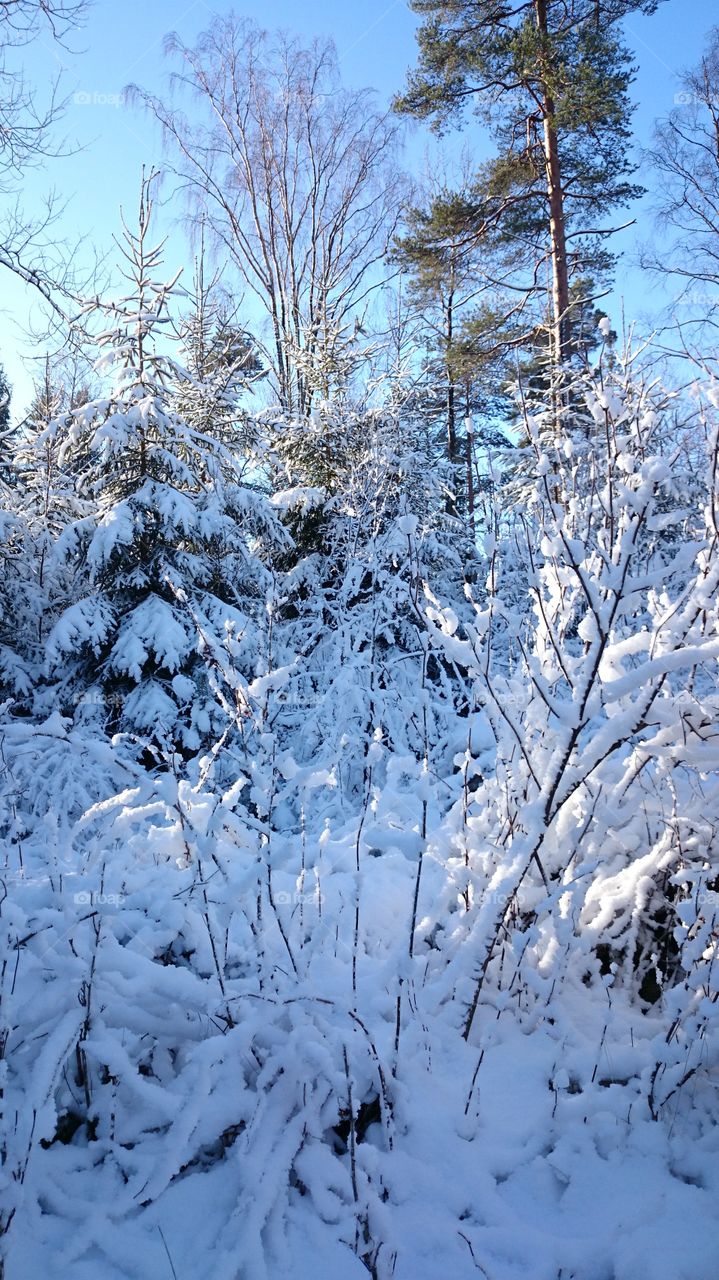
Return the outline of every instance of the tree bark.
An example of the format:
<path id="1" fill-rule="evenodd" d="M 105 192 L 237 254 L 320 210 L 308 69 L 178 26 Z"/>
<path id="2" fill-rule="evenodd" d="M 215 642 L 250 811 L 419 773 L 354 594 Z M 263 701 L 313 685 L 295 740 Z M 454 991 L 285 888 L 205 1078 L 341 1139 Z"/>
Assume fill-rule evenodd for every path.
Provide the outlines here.
<path id="1" fill-rule="evenodd" d="M 556 124 L 556 109 L 546 74 L 543 69 L 542 100 L 543 144 L 549 211 L 550 250 L 552 275 L 551 361 L 553 369 L 560 368 L 567 354 L 569 291 L 564 200 Z M 535 9 L 537 29 L 544 43 L 548 37 L 547 0 L 535 0 Z"/>
<path id="2" fill-rule="evenodd" d="M 452 358 L 452 349 L 454 322 L 454 291 L 450 290 L 447 300 L 445 310 L 446 373 L 447 377 L 447 455 L 451 470 L 451 491 L 447 499 L 446 508 L 449 515 L 456 515 L 457 505 L 455 486 L 456 482 L 457 449 L 456 426 L 456 414 L 454 372 Z"/>
<path id="3" fill-rule="evenodd" d="M 466 412 L 466 466 L 467 488 L 467 510 L 468 522 L 473 542 L 475 533 L 475 510 L 473 464 L 473 437 L 470 398 L 470 390 L 469 383 L 467 383 L 465 408 Z"/>

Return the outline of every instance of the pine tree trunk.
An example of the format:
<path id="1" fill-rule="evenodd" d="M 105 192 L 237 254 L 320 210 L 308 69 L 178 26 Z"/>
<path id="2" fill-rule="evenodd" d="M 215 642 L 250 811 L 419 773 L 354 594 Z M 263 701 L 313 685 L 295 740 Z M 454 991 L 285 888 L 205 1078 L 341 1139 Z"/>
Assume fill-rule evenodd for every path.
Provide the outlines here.
<path id="1" fill-rule="evenodd" d="M 451 491 L 446 504 L 448 514 L 456 515 L 457 507 L 455 486 L 456 482 L 457 447 L 455 390 L 451 351 L 453 339 L 453 318 L 454 295 L 451 291 L 447 300 L 445 315 L 445 335 L 447 354 L 446 368 L 447 382 L 447 455 L 451 470 Z"/>
<path id="2" fill-rule="evenodd" d="M 466 419 L 466 465 L 467 487 L 467 512 L 469 526 L 473 541 L 475 533 L 475 518 L 474 514 L 475 508 L 473 470 L 473 434 L 471 429 L 471 419 L 469 389 L 469 384 L 467 384 L 466 391 L 465 413 Z"/>
<path id="3" fill-rule="evenodd" d="M 551 363 L 554 370 L 561 366 L 566 354 L 569 293 L 565 216 L 561 169 L 555 120 L 555 104 L 545 80 L 542 99 L 543 143 L 549 210 L 550 248 L 552 272 L 552 304 Z M 534 0 L 537 28 L 543 40 L 548 38 L 547 0 Z"/>

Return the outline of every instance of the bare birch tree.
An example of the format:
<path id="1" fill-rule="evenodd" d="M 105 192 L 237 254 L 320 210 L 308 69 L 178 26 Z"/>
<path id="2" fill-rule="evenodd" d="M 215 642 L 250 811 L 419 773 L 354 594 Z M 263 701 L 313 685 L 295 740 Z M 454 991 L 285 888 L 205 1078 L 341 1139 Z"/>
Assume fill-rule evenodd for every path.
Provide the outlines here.
<path id="1" fill-rule="evenodd" d="M 17 51 L 48 34 L 62 46 L 69 34 L 81 24 L 88 10 L 88 0 L 0 0 L 0 201 L 0 265 L 37 289 L 52 307 L 59 309 L 56 293 L 67 291 L 70 281 L 70 268 L 49 230 L 62 210 L 57 196 L 52 192 L 47 196 L 42 211 L 25 212 L 20 196 L 23 176 L 28 169 L 45 164 L 48 159 L 63 153 L 54 136 L 54 128 L 66 104 L 61 95 L 59 77 L 51 84 L 42 101 L 14 58 Z"/>
<path id="2" fill-rule="evenodd" d="M 701 357 L 715 366 L 716 329 L 719 325 L 719 26 L 709 33 L 708 44 L 697 66 L 682 75 L 673 111 L 656 127 L 653 146 L 648 156 L 659 178 L 657 208 L 662 242 L 645 251 L 642 265 L 671 279 L 677 288 L 671 306 L 671 327 L 677 330 L 681 348 L 695 354 L 701 346 Z"/>
<path id="3" fill-rule="evenodd" d="M 201 212 L 219 247 L 259 303 L 268 321 L 265 350 L 274 388 L 285 411 L 309 413 L 315 382 L 308 370 L 342 348 L 361 319 L 366 300 L 379 281 L 376 269 L 383 257 L 400 210 L 400 183 L 395 166 L 396 124 L 377 110 L 370 90 L 347 90 L 340 85 L 336 52 L 331 42 L 314 41 L 308 48 L 287 33 L 270 34 L 253 23 L 232 15 L 216 19 L 194 48 L 186 47 L 175 34 L 167 38 L 167 51 L 181 66 L 173 76 L 171 102 L 138 89 L 133 90 L 160 120 L 176 157 L 176 171 L 190 196 L 194 213 Z M 188 93 L 196 105 L 191 117 L 180 105 Z"/>

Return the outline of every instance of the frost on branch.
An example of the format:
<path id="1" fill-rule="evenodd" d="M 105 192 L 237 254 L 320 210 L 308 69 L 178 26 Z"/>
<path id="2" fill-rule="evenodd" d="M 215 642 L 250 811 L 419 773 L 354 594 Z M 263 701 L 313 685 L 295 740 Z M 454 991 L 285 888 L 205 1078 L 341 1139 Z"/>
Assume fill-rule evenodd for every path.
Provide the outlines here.
<path id="1" fill-rule="evenodd" d="M 121 1278 L 153 1269 L 252 1280 L 320 1274 L 412 1279 L 528 1276 L 671 1280 L 713 1275 L 718 987 L 717 511 L 715 410 L 703 397 L 688 430 L 669 415 L 663 394 L 619 362 L 603 380 L 577 380 L 560 440 L 539 403 L 522 457 L 504 459 L 504 487 L 487 485 L 482 547 L 463 578 L 460 536 L 391 416 L 334 421 L 329 439 L 351 441 L 333 475 L 310 474 L 311 451 L 290 457 L 274 505 L 233 489 L 231 461 L 165 405 L 159 375 L 75 417 L 67 437 L 90 509 L 61 546 L 82 548 L 89 581 L 50 631 L 46 692 L 59 703 L 46 717 L 5 714 L 0 743 L 4 860 L 0 891 L 3 1077 L 3 1236 L 9 1274 Z M 156 751 L 130 751 L 117 723 Z M 108 694 L 121 690 L 121 711 L 104 720 Z M 243 517 L 230 526 L 229 494 Z"/>

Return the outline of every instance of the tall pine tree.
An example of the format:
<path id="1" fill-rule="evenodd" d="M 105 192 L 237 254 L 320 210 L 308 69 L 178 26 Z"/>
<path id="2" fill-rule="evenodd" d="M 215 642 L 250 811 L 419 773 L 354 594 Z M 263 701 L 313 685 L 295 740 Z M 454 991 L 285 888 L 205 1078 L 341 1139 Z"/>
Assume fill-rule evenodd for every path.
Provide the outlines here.
<path id="1" fill-rule="evenodd" d="M 440 130 L 470 106 L 492 127 L 499 153 L 488 168 L 476 215 L 476 229 L 501 224 L 506 234 L 530 251 L 525 281 L 528 292 L 541 287 L 541 264 L 547 260 L 551 274 L 550 341 L 552 365 L 561 366 L 570 348 L 571 277 L 609 269 L 612 259 L 603 246 L 610 233 L 606 217 L 641 191 L 629 181 L 633 168 L 629 154 L 631 104 L 628 97 L 635 70 L 618 26 L 629 13 L 653 13 L 662 0 L 410 0 L 412 9 L 424 18 L 418 32 L 419 66 L 410 75 L 406 92 L 394 104 L 400 111 L 430 120 Z"/>

